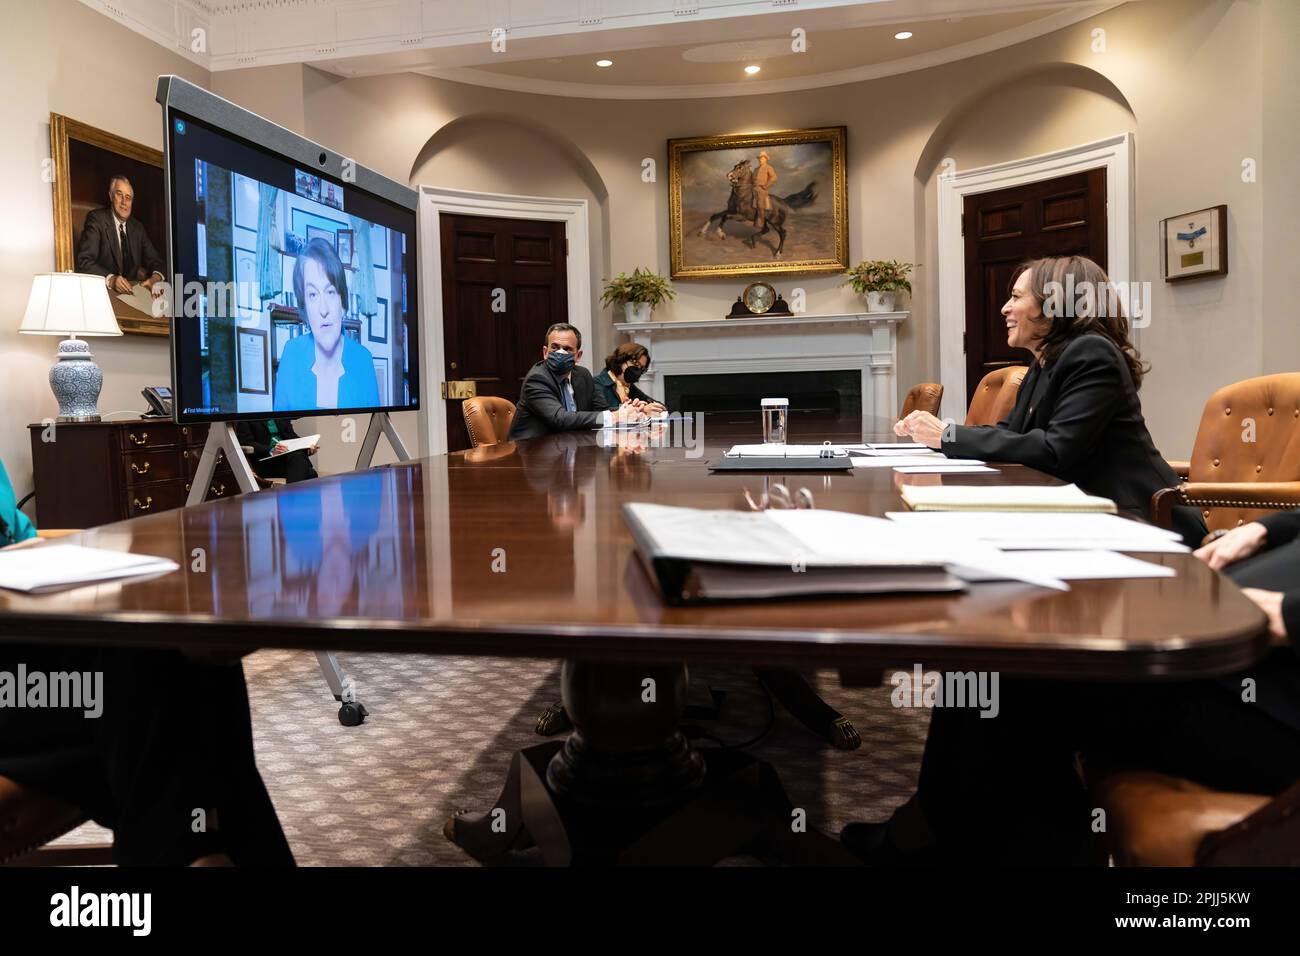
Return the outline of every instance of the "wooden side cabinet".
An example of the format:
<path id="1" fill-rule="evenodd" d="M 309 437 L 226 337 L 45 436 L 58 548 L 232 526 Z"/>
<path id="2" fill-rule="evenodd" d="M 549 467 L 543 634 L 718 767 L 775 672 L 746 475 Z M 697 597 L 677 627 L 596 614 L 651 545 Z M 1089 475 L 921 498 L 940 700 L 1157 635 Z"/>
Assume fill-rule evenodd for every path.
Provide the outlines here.
<path id="1" fill-rule="evenodd" d="M 168 419 L 138 419 L 113 422 L 29 424 L 34 475 L 37 526 L 47 528 L 87 528 L 185 505 L 207 434 L 209 425 L 178 425 Z M 238 487 L 227 462 L 220 459 L 209 486 L 208 498 L 238 494 Z"/>

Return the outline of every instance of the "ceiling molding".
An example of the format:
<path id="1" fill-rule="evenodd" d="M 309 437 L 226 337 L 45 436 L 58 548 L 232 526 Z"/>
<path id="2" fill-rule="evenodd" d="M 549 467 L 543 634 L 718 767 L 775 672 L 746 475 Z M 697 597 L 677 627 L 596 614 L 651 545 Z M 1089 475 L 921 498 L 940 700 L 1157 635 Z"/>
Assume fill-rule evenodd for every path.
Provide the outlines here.
<path id="1" fill-rule="evenodd" d="M 464 67 L 439 69 L 430 67 L 416 68 L 410 71 L 439 79 L 516 92 L 586 99 L 649 100 L 724 98 L 803 91 L 844 85 L 921 70 L 972 57 L 1046 35 L 1122 5 L 1125 0 L 1106 0 L 1084 7 L 1067 10 L 1015 28 L 935 51 L 852 69 L 777 80 L 746 80 L 733 83 L 686 86 L 616 86 L 539 80 Z M 367 74 L 356 72 L 346 76 L 362 76 Z"/>

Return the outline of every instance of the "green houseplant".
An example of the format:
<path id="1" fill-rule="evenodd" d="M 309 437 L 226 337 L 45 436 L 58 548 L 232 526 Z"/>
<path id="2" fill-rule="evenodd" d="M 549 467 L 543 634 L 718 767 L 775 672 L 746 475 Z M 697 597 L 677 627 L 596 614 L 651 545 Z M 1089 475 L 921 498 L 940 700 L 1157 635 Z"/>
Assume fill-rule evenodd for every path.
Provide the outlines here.
<path id="1" fill-rule="evenodd" d="M 606 305 L 623 304 L 627 322 L 645 322 L 649 320 L 652 310 L 664 301 L 675 298 L 675 293 L 668 279 L 648 269 L 637 268 L 630 274 L 620 273 L 606 283 L 601 302 Z"/>
<path id="2" fill-rule="evenodd" d="M 894 310 L 896 292 L 901 289 L 911 294 L 911 285 L 908 276 L 912 269 L 919 266 L 894 260 L 864 260 L 845 273 L 844 285 L 850 285 L 858 295 L 867 295 L 868 312 L 888 312 Z"/>

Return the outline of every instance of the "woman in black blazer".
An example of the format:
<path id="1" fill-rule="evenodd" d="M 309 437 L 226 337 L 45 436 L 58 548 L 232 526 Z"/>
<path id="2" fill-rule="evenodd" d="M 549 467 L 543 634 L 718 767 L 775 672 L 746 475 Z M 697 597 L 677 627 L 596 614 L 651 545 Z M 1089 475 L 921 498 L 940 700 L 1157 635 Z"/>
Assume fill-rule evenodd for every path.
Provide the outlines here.
<path id="1" fill-rule="evenodd" d="M 604 370 L 594 378 L 595 388 L 604 397 L 606 408 L 617 409 L 626 401 L 637 401 L 644 404 L 646 413 L 653 415 L 664 411 L 664 407 L 635 384 L 650 363 L 649 351 L 639 343 L 625 343 L 620 345 L 606 358 Z"/>
<path id="2" fill-rule="evenodd" d="M 1151 497 L 1160 489 L 1178 485 L 1178 479 L 1154 445 L 1143 418 L 1138 391 L 1146 369 L 1128 338 L 1129 324 L 1106 275 L 1096 263 L 1080 256 L 1032 260 L 1018 268 L 1003 312 L 1010 347 L 1027 349 L 1034 357 L 1010 415 L 996 426 L 950 426 L 926 411 L 915 411 L 895 425 L 895 432 L 954 456 L 1026 465 L 1075 484 L 1088 493 L 1113 499 L 1122 511 L 1149 520 Z M 1196 509 L 1184 508 L 1175 512 L 1175 526 L 1190 546 L 1197 546 L 1207 531 Z"/>

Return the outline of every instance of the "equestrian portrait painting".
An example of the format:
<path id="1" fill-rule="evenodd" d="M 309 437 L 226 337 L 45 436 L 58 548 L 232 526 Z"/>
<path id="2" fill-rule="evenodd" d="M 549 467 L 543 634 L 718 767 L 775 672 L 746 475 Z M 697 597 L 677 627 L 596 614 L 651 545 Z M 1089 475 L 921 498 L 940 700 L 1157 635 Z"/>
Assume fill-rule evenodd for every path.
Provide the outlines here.
<path id="1" fill-rule="evenodd" d="M 823 128 L 669 140 L 668 146 L 672 277 L 716 277 L 763 273 L 840 272 L 849 268 L 846 199 L 845 127 Z"/>

